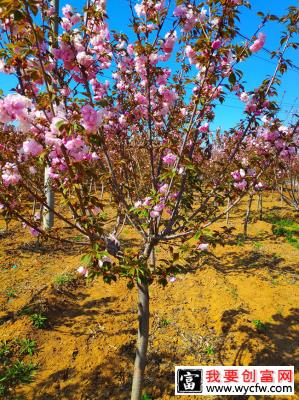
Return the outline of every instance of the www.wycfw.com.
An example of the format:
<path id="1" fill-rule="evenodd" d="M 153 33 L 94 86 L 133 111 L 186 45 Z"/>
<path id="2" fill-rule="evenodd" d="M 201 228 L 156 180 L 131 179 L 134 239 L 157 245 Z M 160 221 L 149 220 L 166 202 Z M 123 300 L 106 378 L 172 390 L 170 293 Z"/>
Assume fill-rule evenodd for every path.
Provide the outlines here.
<path id="1" fill-rule="evenodd" d="M 292 385 L 278 385 L 264 386 L 257 383 L 253 385 L 249 386 L 242 386 L 244 385 L 236 386 L 225 386 L 221 385 L 217 386 L 206 386 L 205 390 L 207 394 L 208 393 L 215 394 L 237 393 L 242 395 L 251 394 L 255 394 L 258 392 L 261 394 L 265 393 L 266 394 L 291 394 L 293 390 Z"/>

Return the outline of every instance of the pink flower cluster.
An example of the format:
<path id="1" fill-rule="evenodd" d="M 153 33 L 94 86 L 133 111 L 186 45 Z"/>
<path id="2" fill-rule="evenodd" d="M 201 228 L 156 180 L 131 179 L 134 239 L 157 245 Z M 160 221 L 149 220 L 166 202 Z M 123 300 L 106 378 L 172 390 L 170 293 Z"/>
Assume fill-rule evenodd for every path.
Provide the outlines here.
<path id="1" fill-rule="evenodd" d="M 247 188 L 247 181 L 244 179 L 246 175 L 246 173 L 244 169 L 240 169 L 233 172 L 231 174 L 235 182 L 234 183 L 234 187 L 236 187 L 238 189 L 243 191 L 244 190 Z"/>
<path id="2" fill-rule="evenodd" d="M 266 35 L 264 33 L 260 32 L 258 35 L 258 37 L 254 42 L 249 48 L 252 53 L 257 52 L 262 49 L 265 43 L 266 39 Z"/>
<path id="3" fill-rule="evenodd" d="M 18 183 L 21 179 L 21 177 L 19 173 L 19 171 L 16 165 L 12 163 L 6 163 L 4 166 L 4 167 L 1 172 L 2 172 L 1 176 L 3 181 L 3 183 L 5 186 L 14 185 Z"/>
<path id="4" fill-rule="evenodd" d="M 28 155 L 37 156 L 43 151 L 43 146 L 37 142 L 33 139 L 28 139 L 30 140 L 26 140 L 23 144 L 23 148 L 24 154 Z"/>
<path id="5" fill-rule="evenodd" d="M 165 36 L 165 41 L 162 46 L 162 49 L 165 53 L 165 57 L 164 55 L 163 61 L 167 61 L 169 59 L 174 47 L 175 43 L 177 39 L 177 35 L 176 31 L 171 31 L 173 32 L 168 32 Z"/>
<path id="6" fill-rule="evenodd" d="M 0 59 L 0 72 L 7 74 L 15 73 L 14 72 L 14 68 L 6 64 L 4 59 Z"/>
<path id="7" fill-rule="evenodd" d="M 209 244 L 207 243 L 201 243 L 197 246 L 197 250 L 198 249 L 202 251 L 207 251 L 209 246 Z"/>
<path id="8" fill-rule="evenodd" d="M 183 24 L 182 31 L 186 33 L 191 31 L 196 25 L 199 22 L 203 23 L 206 17 L 207 11 L 207 10 L 203 8 L 199 11 L 191 4 L 187 5 L 183 4 L 178 6 L 174 9 L 173 15 L 182 19 Z"/>
<path id="9" fill-rule="evenodd" d="M 142 0 L 141 3 L 137 3 L 134 7 L 136 13 L 138 17 L 146 16 L 148 18 L 153 18 L 158 15 L 158 12 L 162 10 L 164 6 L 164 0 L 157 1 L 153 2 L 152 0 Z"/>
<path id="10" fill-rule="evenodd" d="M 163 157 L 162 158 L 162 159 L 164 163 L 169 165 L 172 166 L 174 165 L 177 159 L 177 156 L 174 154 L 170 152 L 169 152 Z"/>
<path id="11" fill-rule="evenodd" d="M 83 266 L 80 266 L 77 270 L 78 274 L 79 274 L 85 277 L 88 277 L 88 274 L 89 272 L 87 268 Z"/>
<path id="12" fill-rule="evenodd" d="M 187 45 L 185 49 L 185 53 L 188 58 L 191 65 L 195 65 L 197 63 L 196 56 L 196 51 L 189 45 Z"/>
<path id="13" fill-rule="evenodd" d="M 76 137 L 74 137 L 67 140 L 65 140 L 65 147 L 68 151 L 70 157 L 77 162 L 84 160 L 89 158 L 89 147 L 85 145 L 83 139 L 79 136 Z"/>
<path id="14" fill-rule="evenodd" d="M 28 225 L 28 224 L 24 222 L 25 223 L 22 223 L 23 228 L 28 228 L 30 234 L 34 237 L 38 237 L 40 234 L 40 232 L 36 229 L 30 225 Z"/>
<path id="15" fill-rule="evenodd" d="M 72 27 L 81 21 L 81 15 L 73 12 L 73 9 L 71 5 L 67 4 L 66 6 L 62 8 L 62 12 L 64 16 L 62 19 L 61 25 L 64 30 L 68 31 L 72 29 Z"/>
<path id="16" fill-rule="evenodd" d="M 4 99 L 0 99 L 0 122 L 5 123 L 17 120 L 25 122 L 29 120 L 29 109 L 32 109 L 33 107 L 31 100 L 26 97 L 19 94 L 8 94 Z"/>
<path id="17" fill-rule="evenodd" d="M 88 105 L 83 106 L 81 110 L 82 116 L 82 124 L 87 131 L 89 132 L 93 132 L 97 131 L 102 119 L 101 114 L 100 112 L 96 110 L 91 106 L 87 104 Z"/>

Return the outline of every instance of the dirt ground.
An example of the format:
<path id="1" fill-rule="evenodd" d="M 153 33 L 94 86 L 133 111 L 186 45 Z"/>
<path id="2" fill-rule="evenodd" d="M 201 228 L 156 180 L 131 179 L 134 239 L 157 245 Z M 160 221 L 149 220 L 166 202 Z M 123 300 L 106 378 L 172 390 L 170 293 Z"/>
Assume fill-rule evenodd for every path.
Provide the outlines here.
<path id="1" fill-rule="evenodd" d="M 271 224 L 263 221 L 252 222 L 249 226 L 249 238 L 243 242 L 238 239 L 244 210 L 244 205 L 232 213 L 230 224 L 236 228 L 233 238 L 225 247 L 217 245 L 191 273 L 178 275 L 176 280 L 164 289 L 154 283 L 151 287 L 151 330 L 145 390 L 153 399 L 169 400 L 174 398 L 174 365 L 294 365 L 297 372 L 299 365 L 299 251 L 282 237 L 273 236 Z M 59 275 L 69 272 L 75 272 L 80 263 L 79 247 L 68 247 L 63 244 L 48 243 L 42 252 L 33 247 L 34 240 L 16 224 L 12 224 L 8 233 L 1 233 L 0 241 L 0 340 L 16 338 L 31 338 L 37 341 L 38 351 L 32 358 L 39 366 L 35 379 L 31 384 L 20 387 L 18 392 L 27 400 L 125 400 L 129 399 L 137 326 L 136 291 L 127 289 L 125 280 L 108 285 L 100 279 L 88 284 L 81 278 L 66 285 L 52 285 Z M 33 328 L 28 314 L 19 312 L 25 307 L 31 307 L 46 315 L 48 324 L 45 329 Z M 270 197 L 264 202 L 265 212 L 272 210 L 282 215 L 292 212 Z M 218 398 L 264 398 L 261 396 L 222 396 Z M 253 321 L 261 321 L 264 328 L 260 330 Z M 299 398 L 298 394 L 289 398 Z M 186 400 L 194 397 L 184 396 Z"/>

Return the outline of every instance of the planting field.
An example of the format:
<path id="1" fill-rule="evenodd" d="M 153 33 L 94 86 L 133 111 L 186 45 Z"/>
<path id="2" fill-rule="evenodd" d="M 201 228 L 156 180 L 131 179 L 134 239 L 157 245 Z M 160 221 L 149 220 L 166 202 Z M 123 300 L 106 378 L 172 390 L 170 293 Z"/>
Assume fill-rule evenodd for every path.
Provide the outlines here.
<path id="1" fill-rule="evenodd" d="M 265 198 L 263 221 L 258 220 L 255 197 L 246 240 L 242 236 L 245 202 L 233 211 L 228 224 L 233 228 L 225 246 L 218 244 L 214 231 L 225 225 L 225 220 L 210 226 L 206 234 L 212 242 L 215 236 L 215 247 L 210 246 L 203 258 L 194 262 L 191 274 L 177 274 L 175 282 L 169 282 L 167 290 L 155 283 L 150 287 L 151 305 L 151 320 L 148 362 L 145 377 L 145 399 L 174 399 L 174 365 L 294 365 L 297 372 L 299 364 L 299 226 L 296 222 L 296 215 L 282 204 L 276 195 Z M 56 400 L 124 400 L 129 398 L 135 350 L 137 323 L 136 290 L 128 290 L 125 279 L 107 286 L 101 279 L 90 282 L 78 276 L 75 272 L 80 265 L 82 248 L 49 241 L 35 247 L 35 240 L 14 222 L 6 232 L 2 223 L 0 241 L 0 341 L 0 371 L 16 368 L 11 377 L 11 384 L 3 398 L 10 395 L 13 399 Z M 133 247 L 138 239 L 126 225 L 120 238 Z M 165 251 L 160 246 L 156 258 L 165 257 Z"/>

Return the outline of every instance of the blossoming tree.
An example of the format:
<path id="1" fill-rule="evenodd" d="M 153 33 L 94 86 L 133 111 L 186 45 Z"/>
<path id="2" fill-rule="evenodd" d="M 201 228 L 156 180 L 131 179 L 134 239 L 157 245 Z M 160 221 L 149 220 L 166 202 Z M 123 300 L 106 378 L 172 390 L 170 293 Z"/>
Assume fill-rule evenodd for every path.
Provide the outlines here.
<path id="1" fill-rule="evenodd" d="M 278 156 L 286 160 L 297 151 L 292 137 L 296 127 L 281 128 L 281 121 L 276 117 L 275 88 L 289 65 L 283 57 L 289 47 L 297 47 L 292 38 L 297 32 L 298 12 L 293 6 L 285 17 L 263 16 L 261 24 L 251 39 L 245 43 L 238 41 L 236 24 L 241 7 L 250 7 L 244 0 L 207 0 L 206 4 L 199 1 L 144 0 L 136 4 L 129 2 L 134 42 L 123 33 L 109 32 L 104 0 L 89 1 L 82 16 L 70 5 L 64 5 L 61 19 L 48 0 L 1 0 L 1 34 L 0 65 L 2 72 L 13 75 L 19 80 L 15 90 L 0 99 L 0 184 L 0 200 L 2 211 L 23 223 L 33 235 L 68 241 L 59 229 L 45 230 L 27 203 L 33 200 L 41 205 L 44 213 L 52 211 L 57 219 L 81 235 L 81 244 L 88 248 L 80 273 L 91 278 L 101 275 L 106 283 L 125 276 L 129 288 L 138 287 L 139 328 L 131 400 L 141 398 L 149 331 L 149 286 L 155 279 L 164 285 L 181 270 L 182 242 L 195 237 L 193 255 L 199 255 L 208 248 L 202 229 L 224 215 L 227 197 L 231 199 L 229 209 L 249 191 L 261 187 L 263 173 Z M 266 79 L 256 88 L 245 88 L 238 65 L 263 47 L 266 39 L 261 30 L 268 21 L 274 19 L 285 25 L 276 67 L 271 77 Z M 224 101 L 227 93 L 234 93 L 244 104 L 244 118 L 231 130 L 214 135 L 209 126 L 215 117 L 215 106 Z M 118 238 L 119 228 L 124 220 L 141 236 L 138 249 L 124 248 Z M 115 228 L 108 230 L 104 215 L 107 204 L 100 195 L 102 185 L 110 195 L 115 214 Z M 58 203 L 65 208 L 50 206 L 43 189 L 45 167 Z M 163 243 L 169 246 L 169 260 L 158 260 L 154 250 Z M 170 61 L 179 70 L 175 72 L 170 69 Z M 55 22 L 60 24 L 57 38 Z"/>

